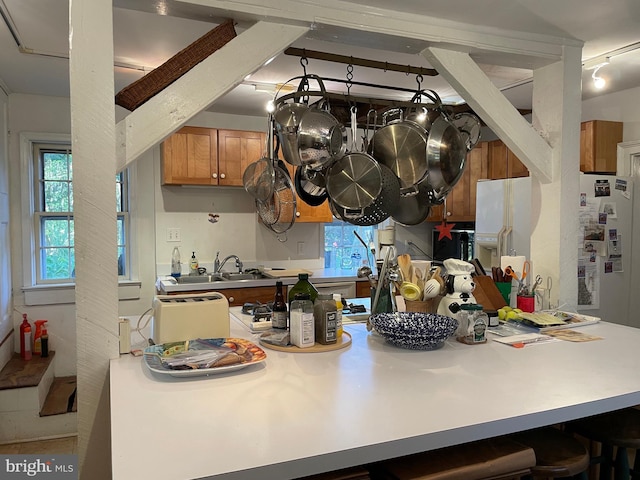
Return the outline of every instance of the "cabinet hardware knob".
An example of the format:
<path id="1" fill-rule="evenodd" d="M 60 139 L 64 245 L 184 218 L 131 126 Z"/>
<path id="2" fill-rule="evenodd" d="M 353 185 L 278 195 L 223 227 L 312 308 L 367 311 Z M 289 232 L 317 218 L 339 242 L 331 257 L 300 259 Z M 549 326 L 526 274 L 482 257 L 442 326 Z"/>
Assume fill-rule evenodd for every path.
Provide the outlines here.
<path id="1" fill-rule="evenodd" d="M 218 178 L 218 174 L 217 173 L 213 173 L 212 176 L 212 178 L 216 179 Z"/>
<path id="2" fill-rule="evenodd" d="M 232 303 L 235 301 L 234 297 L 229 297 L 229 302 Z"/>
<path id="3" fill-rule="evenodd" d="M 226 176 L 223 172 L 221 175 L 220 173 L 220 178 L 223 179 L 227 178 L 226 177 Z"/>
<path id="4" fill-rule="evenodd" d="M 301 213 L 300 215 L 300 212 L 296 212 L 295 216 L 296 214 L 296 217 L 300 217 Z"/>

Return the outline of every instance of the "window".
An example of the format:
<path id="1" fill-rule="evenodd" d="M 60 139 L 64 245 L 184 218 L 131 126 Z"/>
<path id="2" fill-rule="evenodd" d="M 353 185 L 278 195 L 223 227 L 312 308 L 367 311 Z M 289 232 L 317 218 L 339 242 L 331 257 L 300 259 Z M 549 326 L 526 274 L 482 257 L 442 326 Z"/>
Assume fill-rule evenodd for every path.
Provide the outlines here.
<path id="1" fill-rule="evenodd" d="M 33 143 L 33 178 L 34 182 L 33 199 L 35 271 L 35 284 L 70 283 L 74 281 L 75 273 L 73 204 L 73 164 L 70 143 Z M 120 278 L 128 278 L 128 198 L 127 171 L 116 174 L 116 184 L 118 272 Z"/>
<path id="2" fill-rule="evenodd" d="M 324 262 L 325 268 L 331 268 L 355 271 L 362 265 L 368 265 L 376 260 L 369 250 L 364 247 L 354 233 L 354 231 L 368 244 L 374 241 L 374 232 L 377 226 L 357 226 L 349 223 L 334 219 L 332 223 L 325 224 L 324 231 L 324 249 L 325 255 Z"/>

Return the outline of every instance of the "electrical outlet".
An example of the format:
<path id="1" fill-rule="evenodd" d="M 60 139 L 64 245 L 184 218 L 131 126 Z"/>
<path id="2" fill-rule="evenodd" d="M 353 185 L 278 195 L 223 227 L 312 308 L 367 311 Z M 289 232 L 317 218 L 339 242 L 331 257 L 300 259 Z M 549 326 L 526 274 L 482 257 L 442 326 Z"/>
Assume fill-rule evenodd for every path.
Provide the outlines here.
<path id="1" fill-rule="evenodd" d="M 297 245 L 297 251 L 298 255 L 304 255 L 304 250 L 305 242 L 298 242 Z"/>
<path id="2" fill-rule="evenodd" d="M 174 228 L 167 228 L 167 232 L 166 241 L 169 242 L 180 242 L 181 240 L 180 228 L 172 227 Z"/>

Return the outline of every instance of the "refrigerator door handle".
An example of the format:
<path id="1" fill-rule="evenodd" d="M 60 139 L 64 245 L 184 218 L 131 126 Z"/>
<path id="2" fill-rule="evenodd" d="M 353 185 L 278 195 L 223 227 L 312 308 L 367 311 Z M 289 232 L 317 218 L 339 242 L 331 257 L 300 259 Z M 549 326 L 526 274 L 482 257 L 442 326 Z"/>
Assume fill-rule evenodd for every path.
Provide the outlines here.
<path id="1" fill-rule="evenodd" d="M 507 249 L 508 243 L 508 238 L 512 231 L 512 227 L 503 227 L 499 234 L 498 242 L 499 248 L 499 257 L 508 255 Z"/>

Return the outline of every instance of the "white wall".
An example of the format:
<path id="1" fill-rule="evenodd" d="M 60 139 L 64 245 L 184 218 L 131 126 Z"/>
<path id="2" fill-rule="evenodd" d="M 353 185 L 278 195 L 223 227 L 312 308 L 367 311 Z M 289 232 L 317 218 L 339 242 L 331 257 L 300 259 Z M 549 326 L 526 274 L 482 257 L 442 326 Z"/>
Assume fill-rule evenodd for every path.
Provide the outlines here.
<path id="1" fill-rule="evenodd" d="M 13 94 L 9 98 L 8 120 L 9 140 L 9 184 L 11 259 L 22 259 L 24 245 L 29 242 L 22 237 L 22 221 L 21 198 L 23 186 L 20 179 L 20 132 L 71 134 L 69 98 Z M 153 170 L 153 155 L 149 152 L 137 161 L 135 167 L 140 169 L 133 183 L 132 211 L 134 236 L 133 248 L 139 261 L 134 270 L 141 281 L 140 299 L 119 302 L 119 315 L 141 315 L 150 305 L 155 291 L 155 252 L 149 245 L 154 245 L 154 197 L 153 176 L 146 175 L 145 171 Z M 13 325 L 17 327 L 22 320 L 22 314 L 26 312 L 31 322 L 37 319 L 47 319 L 51 349 L 56 351 L 54 372 L 57 377 L 76 374 L 76 332 L 74 304 L 31 306 L 26 305 L 23 289 L 23 267 L 21 261 L 13 261 L 11 267 L 11 284 L 13 288 Z"/>
<path id="2" fill-rule="evenodd" d="M 8 361 L 14 348 L 12 343 L 17 342 L 15 335 L 11 335 L 13 324 L 11 316 L 12 307 L 11 290 L 11 249 L 9 218 L 9 172 L 7 126 L 7 111 L 8 99 L 4 91 L 0 88 L 0 369 Z"/>
<path id="3" fill-rule="evenodd" d="M 267 266 L 285 266 L 294 265 L 304 268 L 322 268 L 324 255 L 321 240 L 322 227 L 318 224 L 296 223 L 287 233 L 287 242 L 280 242 L 276 235 L 259 223 L 253 198 L 241 187 L 202 187 L 160 186 L 160 147 L 155 147 L 154 152 L 154 171 L 156 198 L 156 236 L 157 270 L 159 275 L 170 273 L 170 261 L 174 245 L 180 248 L 183 273 L 188 273 L 189 259 L 194 250 L 201 266 L 211 271 L 216 252 L 220 251 L 220 259 L 232 254 L 238 255 L 246 267 L 261 264 Z M 255 131 L 267 131 L 267 118 L 202 112 L 191 120 L 188 125 L 195 126 Z M 166 228 L 181 228 L 181 242 L 166 242 Z M 305 241 L 304 255 L 297 255 L 297 241 Z M 208 213 L 218 214 L 220 218 L 218 223 L 213 224 L 208 221 Z"/>
<path id="4" fill-rule="evenodd" d="M 640 87 L 636 88 L 630 89 L 594 98 L 587 100 L 582 103 L 582 121 L 595 120 L 619 121 L 624 122 L 623 137 L 623 142 L 640 140 L 640 111 L 638 99 L 640 96 Z"/>

